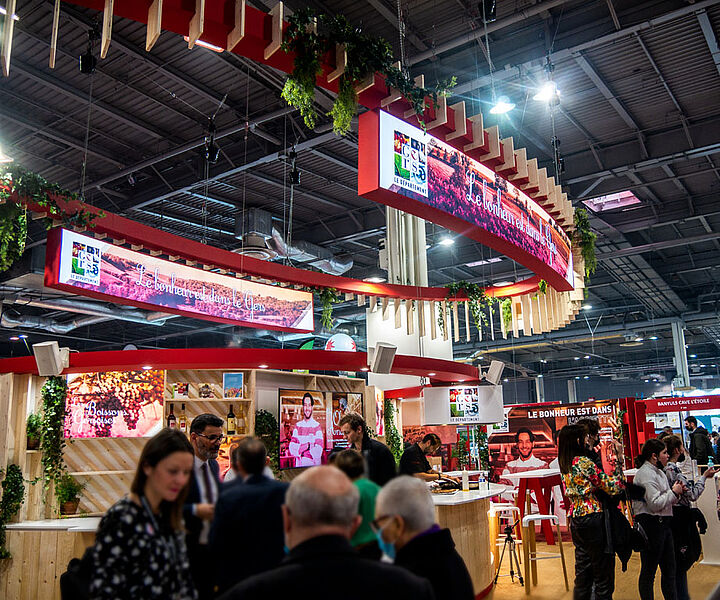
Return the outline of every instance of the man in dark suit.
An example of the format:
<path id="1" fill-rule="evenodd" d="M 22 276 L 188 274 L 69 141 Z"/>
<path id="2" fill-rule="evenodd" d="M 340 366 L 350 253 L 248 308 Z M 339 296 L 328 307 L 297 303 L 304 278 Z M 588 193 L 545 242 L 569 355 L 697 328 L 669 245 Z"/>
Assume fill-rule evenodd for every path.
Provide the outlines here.
<path id="1" fill-rule="evenodd" d="M 394 560 L 394 564 L 420 576 L 426 577 L 432 585 L 437 600 L 473 600 L 475 596 L 472 581 L 464 561 L 457 551 L 449 529 L 440 528 L 435 522 L 435 511 L 434 504 L 426 483 L 415 477 L 403 475 L 394 479 L 381 489 L 376 500 L 376 520 L 372 523 L 378 532 L 380 545 Z"/>
<path id="2" fill-rule="evenodd" d="M 367 468 L 367 478 L 381 487 L 396 475 L 396 463 L 393 454 L 385 444 L 373 439 L 369 436 L 365 420 L 358 413 L 346 413 L 339 422 L 339 426 L 350 447 L 360 452 L 365 460 Z"/>
<path id="3" fill-rule="evenodd" d="M 269 479 L 262 474 L 267 462 L 267 451 L 262 441 L 256 438 L 244 438 L 234 450 L 231 457 L 233 465 L 237 472 L 237 478 L 224 487 L 215 507 L 215 514 L 210 533 L 210 549 L 212 553 L 217 589 L 221 593 L 246 578 L 278 566 L 284 556 L 284 537 L 281 507 L 289 484 Z"/>
<path id="4" fill-rule="evenodd" d="M 434 600 L 435 596 L 428 581 L 394 566 L 362 558 L 350 546 L 349 539 L 362 520 L 358 514 L 359 492 L 346 475 L 333 466 L 320 466 L 309 469 L 293 480 L 286 495 L 286 504 L 282 506 L 285 540 L 291 551 L 279 567 L 265 573 L 248 578 L 225 593 L 220 600 L 264 600 L 268 599 L 301 600 L 333 600 L 341 596 L 345 600 Z"/>
<path id="5" fill-rule="evenodd" d="M 219 474 L 219 466 L 216 459 L 221 445 L 224 439 L 223 420 L 218 416 L 211 414 L 201 414 L 192 421 L 190 428 L 190 440 L 194 450 L 194 463 L 189 490 L 183 510 L 183 515 L 187 532 L 186 541 L 191 571 L 199 596 L 199 600 L 208 600 L 213 597 L 212 563 L 208 546 L 210 527 L 214 514 L 214 506 L 219 494 L 220 483 Z"/>

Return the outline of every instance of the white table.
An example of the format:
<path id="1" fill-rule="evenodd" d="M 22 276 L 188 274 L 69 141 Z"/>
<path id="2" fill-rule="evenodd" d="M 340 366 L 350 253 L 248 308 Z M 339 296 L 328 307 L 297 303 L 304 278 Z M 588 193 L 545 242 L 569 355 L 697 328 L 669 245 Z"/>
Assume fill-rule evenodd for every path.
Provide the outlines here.
<path id="1" fill-rule="evenodd" d="M 10 530 L 33 531 L 59 531 L 82 532 L 96 532 L 101 519 L 100 517 L 72 517 L 63 519 L 51 519 L 31 521 L 26 521 L 8 524 L 6 529 Z"/>
<path id="2" fill-rule="evenodd" d="M 456 470 L 454 471 L 445 471 L 440 474 L 445 475 L 452 477 L 461 477 L 463 472 L 462 470 Z M 468 475 L 472 477 L 473 476 L 477 476 L 485 471 L 477 470 L 468 470 Z"/>

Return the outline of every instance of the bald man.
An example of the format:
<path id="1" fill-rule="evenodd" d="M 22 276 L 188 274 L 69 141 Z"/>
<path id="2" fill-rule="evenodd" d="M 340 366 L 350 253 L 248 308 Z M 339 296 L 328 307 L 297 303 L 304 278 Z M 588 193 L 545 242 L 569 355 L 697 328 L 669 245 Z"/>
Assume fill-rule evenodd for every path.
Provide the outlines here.
<path id="1" fill-rule="evenodd" d="M 269 598 L 282 598 L 288 600 L 334 600 L 340 596 L 346 600 L 436 600 L 432 588 L 428 581 L 397 567 L 362 558 L 353 549 L 349 542 L 361 519 L 358 513 L 359 493 L 348 477 L 334 466 L 321 466 L 309 469 L 293 480 L 287 492 L 283 513 L 285 540 L 290 552 L 278 568 L 245 580 L 224 594 L 220 600 L 265 600 Z"/>

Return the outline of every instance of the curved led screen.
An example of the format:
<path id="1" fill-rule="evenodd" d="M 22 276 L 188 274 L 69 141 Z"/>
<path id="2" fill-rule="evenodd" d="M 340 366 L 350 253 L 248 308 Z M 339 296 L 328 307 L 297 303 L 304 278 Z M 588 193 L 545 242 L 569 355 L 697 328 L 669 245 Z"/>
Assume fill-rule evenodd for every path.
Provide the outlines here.
<path id="1" fill-rule="evenodd" d="M 415 215 L 448 228 L 497 250 L 529 268 L 560 291 L 573 289 L 574 278 L 570 240 L 561 228 L 537 202 L 487 167 L 439 139 L 383 111 L 370 111 L 360 116 L 360 130 L 358 191 L 360 195 Z"/>

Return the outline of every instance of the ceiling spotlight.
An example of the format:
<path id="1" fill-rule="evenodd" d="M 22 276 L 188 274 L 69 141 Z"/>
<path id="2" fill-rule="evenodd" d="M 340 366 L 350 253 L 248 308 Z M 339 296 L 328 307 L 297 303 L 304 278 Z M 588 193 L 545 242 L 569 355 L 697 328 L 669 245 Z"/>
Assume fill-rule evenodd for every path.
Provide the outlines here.
<path id="1" fill-rule="evenodd" d="M 585 354 L 584 359 L 590 359 L 590 355 L 586 355 Z"/>
<path id="2" fill-rule="evenodd" d="M 382 283 L 386 281 L 386 278 L 379 276 L 372 276 L 370 277 L 364 278 L 364 280 L 363 281 L 371 283 Z"/>
<path id="3" fill-rule="evenodd" d="M 644 382 L 647 383 L 650 381 L 647 379 L 645 379 Z"/>
<path id="4" fill-rule="evenodd" d="M 143 368 L 141 369 L 146 370 L 151 370 L 153 367 L 150 365 L 145 365 L 141 367 Z"/>
<path id="5" fill-rule="evenodd" d="M 575 356 L 574 359 L 576 361 L 580 360 L 580 357 L 579 356 Z"/>
<path id="6" fill-rule="evenodd" d="M 268 365 L 266 364 L 262 364 L 258 365 L 258 368 L 263 369 L 267 369 L 268 367 Z"/>
<path id="7" fill-rule="evenodd" d="M 503 287 L 511 285 L 513 285 L 514 282 L 507 280 L 502 280 L 504 281 L 499 281 L 494 284 L 495 287 Z"/>
<path id="8" fill-rule="evenodd" d="M 360 370 L 364 372 L 368 372 L 369 371 L 369 367 L 362 367 Z"/>
<path id="9" fill-rule="evenodd" d="M 560 93 L 554 81 L 548 81 L 543 85 L 533 97 L 534 100 L 542 102 L 546 102 L 551 103 L 556 102 L 559 98 Z"/>
<path id="10" fill-rule="evenodd" d="M 434 372 L 430 372 L 429 374 L 428 372 L 428 377 L 432 377 L 436 376 L 436 373 Z"/>
<path id="11" fill-rule="evenodd" d="M 27 339 L 28 337 L 29 336 L 25 334 L 21 334 L 17 337 L 20 339 Z"/>
<path id="12" fill-rule="evenodd" d="M 215 52 L 220 53 L 224 52 L 224 49 L 218 46 L 212 44 L 199 39 L 194 42 L 198 46 L 209 49 Z M 184 41 L 188 43 L 190 41 L 188 36 L 184 36 Z"/>
<path id="13" fill-rule="evenodd" d="M 586 375 L 586 376 L 583 377 L 584 380 L 588 380 L 590 377 Z"/>
<path id="14" fill-rule="evenodd" d="M 580 376 L 575 376 L 575 379 L 578 380 L 580 379 Z"/>
<path id="15" fill-rule="evenodd" d="M 658 340 L 658 336 L 650 336 L 648 339 L 653 341 Z"/>
<path id="16" fill-rule="evenodd" d="M 591 310 L 593 308 L 591 304 L 583 304 L 582 307 L 583 310 Z"/>
<path id="17" fill-rule="evenodd" d="M 17 336 L 12 336 L 8 339 L 11 341 L 19 341 L 20 338 Z"/>
<path id="18" fill-rule="evenodd" d="M 540 362 L 544 364 L 546 364 L 548 361 L 545 359 L 540 359 Z"/>
<path id="19" fill-rule="evenodd" d="M 542 378 L 545 376 L 542 374 L 537 375 L 538 378 Z"/>
<path id="20" fill-rule="evenodd" d="M 515 108 L 515 104 L 511 102 L 507 96 L 500 96 L 497 100 L 493 106 L 490 110 L 490 114 L 504 114 L 510 111 Z"/>
<path id="21" fill-rule="evenodd" d="M 453 238 L 449 237 L 442 237 L 444 238 L 440 239 L 439 244 L 445 246 L 450 246 L 454 245 L 455 241 Z"/>
<path id="22" fill-rule="evenodd" d="M 639 336 L 634 339 L 635 342 L 643 342 L 644 340 L 644 338 L 640 336 Z"/>
<path id="23" fill-rule="evenodd" d="M 695 354 L 690 354 L 689 357 L 692 358 L 697 358 L 697 355 Z"/>

